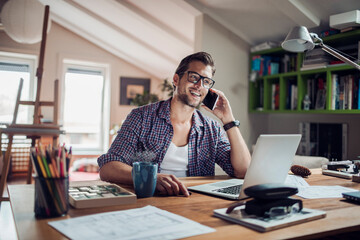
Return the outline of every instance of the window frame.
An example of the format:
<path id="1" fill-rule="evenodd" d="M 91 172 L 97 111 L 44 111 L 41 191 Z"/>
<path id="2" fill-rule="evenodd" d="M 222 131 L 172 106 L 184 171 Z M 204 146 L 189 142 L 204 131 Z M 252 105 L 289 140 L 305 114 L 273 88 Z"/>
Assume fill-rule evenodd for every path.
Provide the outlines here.
<path id="1" fill-rule="evenodd" d="M 61 86 L 61 102 L 60 109 L 61 109 L 59 117 L 60 117 L 60 123 L 63 124 L 64 122 L 64 112 L 65 104 L 64 106 L 65 94 L 65 77 L 67 72 L 69 68 L 73 68 L 82 70 L 99 71 L 101 72 L 104 78 L 104 83 L 102 95 L 103 95 L 102 102 L 102 109 L 101 111 L 102 115 L 100 133 L 100 140 L 98 148 L 73 148 L 73 155 L 99 155 L 103 153 L 108 149 L 109 145 L 109 138 L 110 112 L 110 65 L 105 63 L 92 62 L 65 58 L 62 61 L 63 66 Z M 60 135 L 60 142 L 64 142 L 64 135 Z"/>
<path id="2" fill-rule="evenodd" d="M 36 70 L 38 63 L 38 57 L 37 55 L 21 53 L 9 52 L 4 51 L 0 51 L 0 61 L 2 62 L 6 62 L 12 64 L 25 64 L 29 65 L 30 80 L 29 87 L 29 99 L 25 99 L 30 101 L 34 101 L 35 100 L 37 85 L 37 81 L 35 80 L 36 74 Z M 29 111 L 28 114 L 27 118 L 27 122 L 31 124 L 33 121 L 33 112 Z"/>

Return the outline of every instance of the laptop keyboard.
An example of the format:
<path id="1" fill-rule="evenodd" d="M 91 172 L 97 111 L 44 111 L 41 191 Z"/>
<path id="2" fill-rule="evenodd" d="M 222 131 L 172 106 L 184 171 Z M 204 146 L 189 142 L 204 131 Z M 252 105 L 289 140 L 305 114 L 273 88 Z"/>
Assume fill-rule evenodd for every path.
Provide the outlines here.
<path id="1" fill-rule="evenodd" d="M 235 185 L 233 186 L 232 186 L 224 188 L 216 189 L 212 191 L 216 192 L 224 193 L 226 194 L 239 195 L 241 188 L 242 185 Z"/>

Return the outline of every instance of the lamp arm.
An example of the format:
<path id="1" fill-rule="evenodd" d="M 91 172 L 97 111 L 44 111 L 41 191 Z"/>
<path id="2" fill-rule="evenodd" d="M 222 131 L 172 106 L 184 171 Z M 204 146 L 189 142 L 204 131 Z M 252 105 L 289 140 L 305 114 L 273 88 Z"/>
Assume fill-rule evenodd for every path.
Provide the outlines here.
<path id="1" fill-rule="evenodd" d="M 360 65 L 352 61 L 341 54 L 335 51 L 328 46 L 324 44 L 322 39 L 318 37 L 318 35 L 314 33 L 310 33 L 310 35 L 316 45 L 318 45 L 326 52 L 341 60 L 350 65 L 354 67 L 359 70 L 360 70 Z"/>
<path id="2" fill-rule="evenodd" d="M 358 64 L 354 62 L 337 52 L 333 50 L 329 47 L 326 45 L 321 43 L 320 46 L 324 51 L 343 61 L 348 64 L 354 67 L 360 71 L 360 65 L 358 65 Z"/>

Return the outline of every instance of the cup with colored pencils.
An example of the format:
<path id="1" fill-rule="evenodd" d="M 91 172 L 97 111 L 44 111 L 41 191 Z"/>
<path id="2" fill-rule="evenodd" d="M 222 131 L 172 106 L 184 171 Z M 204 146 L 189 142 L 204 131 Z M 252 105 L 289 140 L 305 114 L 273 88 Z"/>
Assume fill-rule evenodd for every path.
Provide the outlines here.
<path id="1" fill-rule="evenodd" d="M 35 175 L 34 177 L 35 181 L 35 203 L 34 210 L 36 218 L 43 218 L 58 217 L 67 214 L 69 208 L 68 197 L 69 182 L 68 175 L 69 164 L 71 156 L 71 148 L 69 153 L 64 146 L 56 149 L 49 147 L 45 148 L 40 146 L 35 148 L 31 148 L 30 157 L 34 167 Z"/>

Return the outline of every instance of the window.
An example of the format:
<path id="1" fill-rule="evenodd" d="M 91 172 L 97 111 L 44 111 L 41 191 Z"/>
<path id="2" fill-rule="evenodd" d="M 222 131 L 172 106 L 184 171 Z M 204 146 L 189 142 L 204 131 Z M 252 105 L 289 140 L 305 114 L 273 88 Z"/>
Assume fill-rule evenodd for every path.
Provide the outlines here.
<path id="1" fill-rule="evenodd" d="M 65 72 L 63 98 L 63 126 L 66 133 L 62 139 L 67 145 L 72 146 L 75 154 L 97 154 L 104 151 L 108 146 L 107 141 L 108 125 L 109 113 L 104 106 L 107 101 L 105 92 L 107 91 L 107 67 L 102 67 L 95 64 L 75 64 L 70 61 L 65 61 Z"/>
<path id="2" fill-rule="evenodd" d="M 0 123 L 6 123 L 8 124 L 12 122 L 19 85 L 20 79 L 24 79 L 21 95 L 21 100 L 34 100 L 34 76 L 36 60 L 36 56 L 23 54 L 19 54 L 4 52 L 0 52 L 0 119 Z M 33 106 L 26 106 L 20 105 L 16 123 L 24 123 L 31 124 L 33 120 Z"/>

